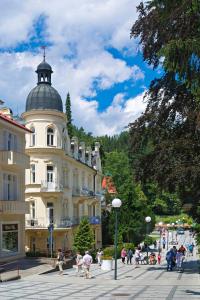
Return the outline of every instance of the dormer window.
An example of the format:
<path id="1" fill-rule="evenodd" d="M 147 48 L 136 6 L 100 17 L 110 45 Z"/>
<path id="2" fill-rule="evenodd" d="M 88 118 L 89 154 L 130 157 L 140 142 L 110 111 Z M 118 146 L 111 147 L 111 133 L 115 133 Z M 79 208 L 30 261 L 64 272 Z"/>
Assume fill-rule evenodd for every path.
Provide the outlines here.
<path id="1" fill-rule="evenodd" d="M 53 146 L 54 144 L 54 132 L 53 128 L 48 128 L 47 131 L 47 145 L 49 146 Z"/>

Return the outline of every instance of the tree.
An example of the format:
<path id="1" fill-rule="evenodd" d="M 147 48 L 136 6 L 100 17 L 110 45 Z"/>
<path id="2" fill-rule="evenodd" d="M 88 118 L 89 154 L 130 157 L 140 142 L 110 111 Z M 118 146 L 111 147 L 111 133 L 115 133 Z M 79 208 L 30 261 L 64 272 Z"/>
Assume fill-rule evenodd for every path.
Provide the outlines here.
<path id="1" fill-rule="evenodd" d="M 76 233 L 75 232 L 74 241 L 74 245 L 73 245 L 76 251 L 80 251 L 81 254 L 84 254 L 85 251 L 88 250 L 92 249 L 94 245 L 94 236 L 91 227 L 87 218 L 85 216 L 81 221 Z"/>
<path id="2" fill-rule="evenodd" d="M 156 183 L 162 191 L 164 189 L 174 193 L 178 193 L 184 204 L 189 202 L 193 204 L 192 211 L 193 215 L 198 219 L 200 215 L 200 204 L 199 200 L 200 192 L 199 188 L 200 184 L 199 174 L 200 170 L 200 147 L 199 122 L 200 78 L 200 12 L 199 1 L 195 0 L 180 0 L 176 1 L 164 0 L 149 1 L 145 4 L 141 3 L 138 8 L 139 13 L 139 17 L 132 28 L 131 34 L 135 37 L 140 37 L 144 59 L 155 68 L 161 63 L 165 72 L 161 78 L 153 80 L 147 93 L 147 107 L 144 114 L 140 117 L 130 126 L 132 161 L 136 176 L 143 184 L 150 183 Z"/>
<path id="3" fill-rule="evenodd" d="M 72 138 L 73 134 L 72 116 L 71 108 L 71 104 L 70 95 L 68 91 L 65 105 L 66 110 L 67 122 L 67 126 L 69 137 Z"/>
<path id="4" fill-rule="evenodd" d="M 118 192 L 117 196 L 122 200 L 122 205 L 119 212 L 119 232 L 123 237 L 123 242 L 132 242 L 136 244 L 143 240 L 146 230 L 145 217 L 150 215 L 152 219 L 151 225 L 153 228 L 154 224 L 155 218 L 148 200 L 142 190 L 140 185 L 135 183 L 133 180 L 133 176 L 130 168 L 129 161 L 127 153 L 114 151 L 106 154 L 105 159 L 104 173 L 108 173 L 112 174 L 112 178 Z M 115 217 L 113 209 L 110 215 L 106 214 L 106 222 L 104 222 L 104 232 L 109 232 L 109 237 L 113 238 L 114 228 L 114 223 Z M 108 241 L 108 237 L 106 234 L 106 238 Z"/>
<path id="5" fill-rule="evenodd" d="M 177 75 L 178 79 L 188 87 L 198 100 L 200 100 L 200 4 L 199 0 L 178 0 L 174 1 L 168 0 L 153 0 L 145 3 L 141 2 L 137 8 L 139 13 L 138 19 L 133 26 L 131 30 L 131 36 L 136 37 L 140 37 L 140 43 L 142 46 L 143 56 L 145 60 L 155 68 L 161 63 L 161 57 L 163 61 L 162 65 L 166 72 L 172 72 L 174 76 Z"/>

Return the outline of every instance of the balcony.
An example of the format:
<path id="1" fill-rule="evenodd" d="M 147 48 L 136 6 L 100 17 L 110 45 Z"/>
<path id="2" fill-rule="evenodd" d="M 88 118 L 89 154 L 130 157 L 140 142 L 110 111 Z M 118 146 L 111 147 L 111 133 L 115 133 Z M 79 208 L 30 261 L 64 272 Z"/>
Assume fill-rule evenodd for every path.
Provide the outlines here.
<path id="1" fill-rule="evenodd" d="M 28 218 L 30 219 L 26 219 L 26 229 L 30 228 L 35 229 L 47 229 L 47 228 L 49 224 L 45 218 Z"/>
<path id="2" fill-rule="evenodd" d="M 63 185 L 61 184 L 57 181 L 49 182 L 45 181 L 41 181 L 41 192 L 63 192 Z"/>
<path id="3" fill-rule="evenodd" d="M 22 201 L 14 201 L 9 200 L 5 201 L 0 201 L 0 214 L 25 214 L 29 212 L 29 203 Z"/>
<path id="4" fill-rule="evenodd" d="M 13 151 L 1 150 L 0 151 L 0 164 L 10 165 L 17 166 L 23 168 L 29 168 L 30 163 L 30 159 L 29 156 L 23 153 Z"/>
<path id="5" fill-rule="evenodd" d="M 78 189 L 80 188 L 73 188 L 72 192 L 72 196 L 77 197 L 94 197 L 95 195 L 96 194 L 92 191 L 86 188 Z"/>

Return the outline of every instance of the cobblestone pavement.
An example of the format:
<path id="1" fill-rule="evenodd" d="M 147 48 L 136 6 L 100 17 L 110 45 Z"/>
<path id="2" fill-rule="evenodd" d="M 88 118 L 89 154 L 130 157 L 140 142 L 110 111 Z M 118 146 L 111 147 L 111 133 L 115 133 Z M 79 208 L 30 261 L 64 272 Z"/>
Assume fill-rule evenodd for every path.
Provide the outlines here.
<path id="1" fill-rule="evenodd" d="M 175 270 L 171 272 L 167 272 L 163 253 L 163 264 L 150 266 L 151 265 L 141 265 L 137 268 L 133 265 L 125 265 L 118 261 L 118 281 L 113 280 L 114 271 L 103 271 L 96 265 L 92 266 L 92 279 L 85 279 L 81 277 L 77 277 L 74 269 L 65 270 L 63 276 L 59 276 L 58 273 L 54 273 L 43 275 L 33 275 L 17 281 L 4 283 L 0 284 L 0 300 L 29 299 L 55 300 L 64 299 L 83 299 L 87 300 L 104 299 L 118 300 L 137 299 L 164 299 L 168 300 L 173 299 L 200 299 L 200 278 L 196 255 L 187 257 L 184 263 L 184 272 L 180 273 Z M 180 238 L 180 244 L 185 242 L 190 236 L 185 235 Z"/>

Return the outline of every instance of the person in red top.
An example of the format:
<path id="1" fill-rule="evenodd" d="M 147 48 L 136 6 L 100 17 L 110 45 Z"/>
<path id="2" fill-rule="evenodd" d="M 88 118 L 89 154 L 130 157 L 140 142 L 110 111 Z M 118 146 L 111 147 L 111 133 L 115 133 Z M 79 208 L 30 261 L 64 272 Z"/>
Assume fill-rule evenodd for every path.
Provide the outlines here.
<path id="1" fill-rule="evenodd" d="M 182 245 L 181 246 L 179 249 L 180 253 L 181 251 L 182 253 L 185 257 L 186 248 Z"/>
<path id="2" fill-rule="evenodd" d="M 159 266 L 161 262 L 161 255 L 162 254 L 158 253 L 157 259 L 158 261 Z"/>
<path id="3" fill-rule="evenodd" d="M 125 258 L 127 255 L 126 249 L 124 247 L 121 251 L 121 255 L 122 263 L 126 264 L 125 263 Z"/>

